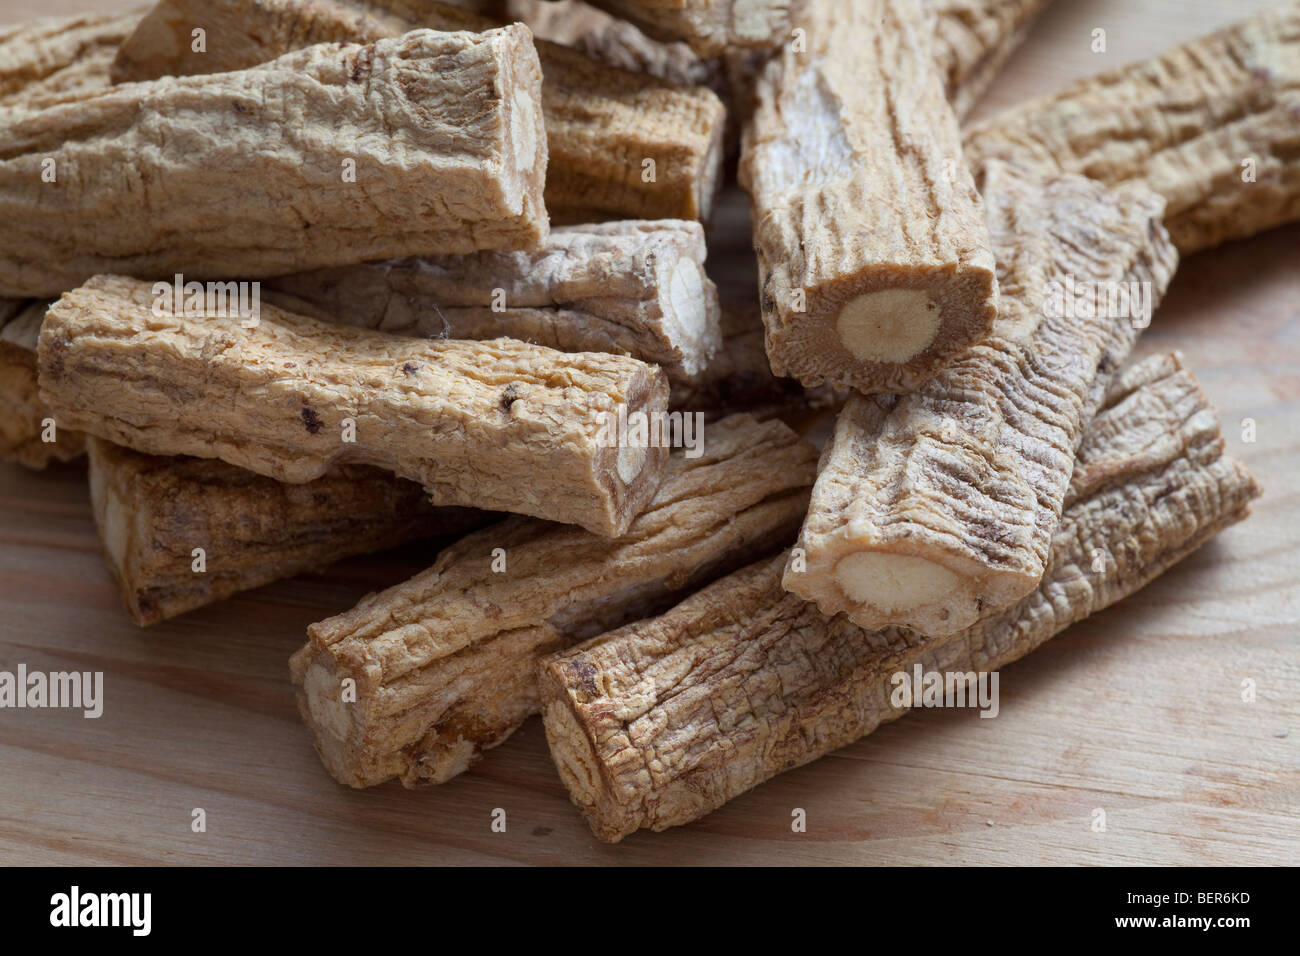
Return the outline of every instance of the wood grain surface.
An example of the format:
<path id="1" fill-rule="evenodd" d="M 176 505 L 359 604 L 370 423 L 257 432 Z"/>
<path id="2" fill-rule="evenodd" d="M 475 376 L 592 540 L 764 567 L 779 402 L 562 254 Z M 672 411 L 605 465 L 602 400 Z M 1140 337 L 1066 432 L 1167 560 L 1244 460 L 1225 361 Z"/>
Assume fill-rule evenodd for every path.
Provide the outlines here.
<path id="1" fill-rule="evenodd" d="M 361 560 L 258 590 L 144 632 L 128 623 L 100 557 L 82 470 L 65 466 L 40 474 L 0 465 L 0 669 L 103 670 L 106 704 L 99 720 L 70 711 L 0 710 L 0 863 L 441 864 L 605 864 L 1300 863 L 1300 481 L 1300 228 L 1291 227 L 1187 259 L 1138 353 L 1181 349 L 1222 412 L 1231 453 L 1246 462 L 1266 490 L 1252 517 L 1132 598 L 1073 629 L 1001 674 L 1001 715 L 984 721 L 971 710 L 912 714 L 847 749 L 768 783 L 694 825 L 662 834 L 641 833 L 613 848 L 591 837 L 554 773 L 537 720 L 452 784 L 413 793 L 393 784 L 360 793 L 337 786 L 322 770 L 296 714 L 285 662 L 309 623 L 350 606 L 364 593 L 396 583 L 432 562 L 428 545 Z M 1265 0 L 1057 0 L 991 92 L 979 115 L 1172 45 L 1271 5 Z M 114 6 L 89 0 L 0 0 L 0 22 Z M 1089 49 L 1095 28 L 1107 30 L 1108 53 Z M 793 809 L 807 811 L 807 833 L 791 833 Z M 191 832 L 193 809 L 206 811 L 206 833 Z M 1256 421 L 1256 441 L 1243 443 L 1241 421 Z M 489 827 L 497 808 L 507 811 L 504 834 Z M 1092 829 L 1096 809 L 1106 811 L 1106 831 Z M 1256 700 L 1242 701 L 1245 680 L 1255 681 Z"/>

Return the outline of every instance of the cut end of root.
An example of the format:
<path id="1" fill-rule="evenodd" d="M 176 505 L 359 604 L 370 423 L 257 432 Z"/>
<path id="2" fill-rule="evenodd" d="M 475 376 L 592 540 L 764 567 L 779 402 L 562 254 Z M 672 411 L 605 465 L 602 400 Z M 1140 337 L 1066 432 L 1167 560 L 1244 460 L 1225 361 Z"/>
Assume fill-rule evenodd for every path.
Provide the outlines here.
<path id="1" fill-rule="evenodd" d="M 549 743 L 557 770 L 576 804 L 586 809 L 596 806 L 605 793 L 598 762 L 583 728 L 575 716 L 563 702 L 552 701 L 545 704 L 543 716 Z"/>
<path id="2" fill-rule="evenodd" d="M 661 303 L 664 321 L 670 332 L 672 343 L 682 342 L 698 345 L 705 337 L 709 319 L 709 311 L 705 290 L 703 273 L 697 263 L 685 256 L 673 263 L 661 281 L 663 291 Z M 685 351 L 679 347 L 674 350 L 678 359 L 686 359 L 687 372 L 693 374 L 700 372 L 699 363 L 695 358 L 695 349 Z"/>
<path id="3" fill-rule="evenodd" d="M 683 257 L 675 264 L 669 282 L 669 301 L 674 317 L 682 328 L 698 328 L 703 322 L 707 313 L 702 273 L 697 264 L 691 259 Z"/>
<path id="4" fill-rule="evenodd" d="M 932 343 L 940 328 L 940 308 L 924 290 L 893 288 L 863 294 L 848 302 L 840 311 L 836 326 L 839 337 L 845 348 L 859 361 L 901 364 L 917 356 Z"/>
<path id="5" fill-rule="evenodd" d="M 579 807 L 594 835 L 605 843 L 617 843 L 646 822 L 638 816 L 632 815 L 629 808 L 619 803 L 614 793 L 607 787 L 601 764 L 592 742 L 579 718 L 563 700 L 550 699 L 543 704 L 543 722 L 552 757 L 560 778 L 568 790 L 573 803 Z"/>
<path id="6" fill-rule="evenodd" d="M 616 469 L 620 479 L 626 484 L 631 485 L 641 473 L 647 461 L 647 448 L 623 445 L 618 448 Z"/>
<path id="7" fill-rule="evenodd" d="M 125 576 L 128 545 L 127 516 L 129 512 L 123 504 L 117 491 L 111 487 L 105 487 L 102 493 L 102 505 L 99 517 L 102 543 L 111 567 L 121 576 Z"/>
<path id="8" fill-rule="evenodd" d="M 845 556 L 835 567 L 834 578 L 847 597 L 855 603 L 869 605 L 886 613 L 901 612 L 926 605 L 944 602 L 961 589 L 961 578 L 951 570 L 926 559 L 909 555 L 877 552 L 859 552 Z"/>
<path id="9" fill-rule="evenodd" d="M 521 171 L 532 170 L 537 160 L 538 141 L 536 132 L 537 124 L 537 105 L 528 94 L 521 91 L 514 95 L 513 108 L 510 112 L 511 141 L 513 145 L 515 168 Z"/>
<path id="10" fill-rule="evenodd" d="M 312 663 L 308 667 L 303 680 L 303 694 L 317 733 L 326 733 L 337 742 L 347 741 L 351 726 L 351 717 L 347 705 L 342 702 L 339 682 L 330 670 L 318 663 Z"/>

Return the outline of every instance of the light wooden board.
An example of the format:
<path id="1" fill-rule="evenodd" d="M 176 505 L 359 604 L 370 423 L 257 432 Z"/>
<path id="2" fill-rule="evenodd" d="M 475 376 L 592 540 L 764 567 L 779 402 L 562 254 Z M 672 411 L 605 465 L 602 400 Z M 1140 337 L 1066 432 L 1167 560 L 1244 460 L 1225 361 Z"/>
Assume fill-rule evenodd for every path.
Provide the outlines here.
<path id="1" fill-rule="evenodd" d="M 0 863 L 566 864 L 1213 863 L 1300 863 L 1300 644 L 1300 228 L 1290 228 L 1189 259 L 1140 347 L 1141 354 L 1180 348 L 1224 414 L 1230 450 L 1248 464 L 1266 489 L 1254 515 L 1133 598 L 1074 628 L 1001 675 L 1001 716 L 983 721 L 970 711 L 912 714 L 845 750 L 761 787 L 693 826 L 605 847 L 591 837 L 557 781 L 536 719 L 470 773 L 441 788 L 408 793 L 395 784 L 358 793 L 336 786 L 321 769 L 295 711 L 285 666 L 308 624 L 422 568 L 432 557 L 420 547 L 277 584 L 144 632 L 127 623 L 99 557 L 82 473 L 73 467 L 38 474 L 0 465 L 0 668 L 103 670 L 106 713 L 96 721 L 65 711 L 0 711 Z M 1004 106 L 1181 41 L 1269 5 L 1265 2 L 1058 0 L 990 94 L 989 105 Z M 0 0 L 0 21 L 113 6 L 88 0 Z M 1091 30 L 1107 29 L 1108 53 L 1091 53 Z M 807 833 L 791 833 L 792 809 L 807 811 Z M 1240 422 L 1255 419 L 1258 440 L 1242 443 Z M 505 834 L 489 830 L 496 807 L 508 814 Z M 193 809 L 206 810 L 207 832 L 191 832 Z M 1106 832 L 1092 830 L 1094 810 L 1106 811 Z M 1241 684 L 1255 681 L 1257 700 L 1243 702 Z"/>

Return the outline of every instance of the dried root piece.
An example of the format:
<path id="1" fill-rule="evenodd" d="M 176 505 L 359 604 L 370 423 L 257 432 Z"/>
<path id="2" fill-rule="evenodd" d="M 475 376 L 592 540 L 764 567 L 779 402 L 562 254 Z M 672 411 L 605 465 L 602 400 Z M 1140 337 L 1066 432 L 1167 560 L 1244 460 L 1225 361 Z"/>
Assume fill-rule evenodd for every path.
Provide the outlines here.
<path id="1" fill-rule="evenodd" d="M 0 295 L 57 295 L 97 273 L 111 271 L 156 277 L 188 272 L 197 277 L 257 277 L 399 255 L 533 247 L 545 239 L 548 224 L 541 197 L 546 165 L 546 139 L 539 106 L 541 73 L 527 28 L 519 25 L 482 34 L 418 31 L 368 46 L 315 46 L 262 67 L 210 77 L 169 78 L 61 100 L 40 111 L 12 116 L 6 130 L 8 147 L 0 161 Z"/>
<path id="2" fill-rule="evenodd" d="M 741 48 L 731 49 L 716 57 L 702 57 L 683 42 L 663 42 L 651 38 L 631 23 L 577 0 L 512 0 L 507 6 L 507 20 L 520 20 L 527 23 L 537 36 L 569 46 L 606 65 L 656 77 L 675 84 L 706 86 L 715 92 L 727 107 L 724 137 L 725 155 L 729 160 L 738 154 L 741 130 L 750 110 L 753 81 L 769 51 Z"/>
<path id="3" fill-rule="evenodd" d="M 907 711 L 891 705 L 891 676 L 920 663 L 926 671 L 993 671 L 1028 653 L 1070 625 L 1133 593 L 1221 530 L 1245 517 L 1258 488 L 1241 467 L 1224 456 L 1216 415 L 1192 377 L 1170 359 L 1160 359 L 1126 379 L 1088 431 L 1065 515 L 1053 540 L 1051 563 L 1038 589 L 1013 608 L 951 638 L 925 638 L 904 630 L 862 631 L 841 615 L 830 619 L 781 587 L 783 557 L 751 566 L 699 592 L 659 618 L 628 625 L 542 662 L 539 685 L 547 735 L 559 773 L 598 838 L 613 843 L 642 827 L 659 830 L 693 821 L 773 776 L 848 744 Z"/>
<path id="4" fill-rule="evenodd" d="M 649 36 L 666 42 L 679 41 L 686 43 L 701 56 L 716 56 L 735 49 L 767 50 L 775 47 L 791 36 L 792 18 L 807 0 L 592 0 L 593 5 L 632 22 Z"/>
<path id="5" fill-rule="evenodd" d="M 536 47 L 544 75 L 541 98 L 549 146 L 549 164 L 544 200 L 555 222 L 579 223 L 612 218 L 707 218 L 719 177 L 726 110 L 713 92 L 700 86 L 680 86 L 605 66 L 558 44 L 539 42 Z M 382 0 L 351 4 L 328 0 L 163 0 L 122 48 L 114 70 L 118 80 L 152 79 L 165 74 L 185 75 L 243 69 L 314 43 L 345 41 L 366 42 L 396 36 L 416 27 L 450 30 L 488 31 L 495 21 L 431 0 Z M 207 52 L 191 52 L 191 31 L 199 24 L 208 31 Z"/>
<path id="6" fill-rule="evenodd" d="M 91 499 L 104 550 L 128 612 L 137 625 L 148 626 L 252 588 L 324 566 L 349 556 L 376 552 L 414 540 L 461 533 L 486 523 L 489 515 L 469 509 L 432 507 L 419 485 L 367 466 L 344 465 L 307 484 L 287 485 L 216 460 L 146 455 L 91 437 L 88 447 Z M 195 548 L 202 548 L 203 571 L 195 571 Z"/>
<path id="7" fill-rule="evenodd" d="M 702 86 L 680 87 L 647 76 L 605 67 L 581 53 L 554 44 L 543 44 L 544 104 L 554 160 L 547 177 L 546 202 L 554 208 L 557 223 L 577 223 L 614 218 L 652 219 L 657 218 L 708 219 L 720 181 L 727 110 L 714 91 Z"/>
<path id="8" fill-rule="evenodd" d="M 674 384 L 698 381 L 722 345 L 717 290 L 703 271 L 706 251 L 703 228 L 691 220 L 634 221 L 556 228 L 540 251 L 530 252 L 485 252 L 461 256 L 419 257 L 309 272 L 270 281 L 271 300 L 291 311 L 400 334 L 463 339 L 515 338 L 563 351 L 594 351 L 624 354 L 663 366 Z"/>
<path id="9" fill-rule="evenodd" d="M 0 461 L 10 461 L 39 471 L 53 461 L 70 461 L 80 457 L 85 451 L 85 436 L 76 431 L 60 427 L 56 420 L 52 432 L 45 427 L 52 415 L 39 397 L 37 358 L 37 342 L 47 303 L 18 300 L 0 300 Z M 53 441 L 44 441 L 44 437 L 54 437 Z"/>
<path id="10" fill-rule="evenodd" d="M 1058 94 L 1024 104 L 979 125 L 966 138 L 967 157 L 977 172 L 992 159 L 1008 159 L 1049 169 L 1080 173 L 1110 184 L 1139 180 L 1168 200 L 1164 223 L 1182 255 L 1300 219 L 1300 5 L 1291 4 L 1174 48 L 1163 55 L 1075 83 Z"/>
<path id="11" fill-rule="evenodd" d="M 185 76 L 242 70 L 275 60 L 284 54 L 322 43 L 366 43 L 397 36 L 420 27 L 449 31 L 477 29 L 473 14 L 451 8 L 451 16 L 464 16 L 463 22 L 417 22 L 401 16 L 402 7 L 413 8 L 416 2 L 392 5 L 397 10 L 346 0 L 159 0 L 120 47 L 112 69 L 113 83 L 148 81 L 167 76 Z M 204 30 L 204 49 L 194 49 L 193 30 Z"/>
<path id="12" fill-rule="evenodd" d="M 747 119 L 752 109 L 750 94 L 758 73 L 766 59 L 766 53 L 734 49 L 716 58 L 702 58 L 682 42 L 664 43 L 650 38 L 632 24 L 578 0 L 512 0 L 506 5 L 507 21 L 525 21 L 537 37 L 570 46 L 603 63 L 684 85 L 707 85 L 728 104 L 727 153 L 731 155 L 738 144 L 739 122 Z M 959 119 L 966 117 L 1014 51 L 1021 44 L 1037 16 L 1051 0 L 926 0 L 925 6 L 934 19 L 933 56 L 944 82 L 950 105 Z"/>
<path id="13" fill-rule="evenodd" d="M 950 104 L 959 119 L 968 115 L 1012 53 L 1023 41 L 1034 21 L 1051 0 L 926 0 L 926 6 L 935 15 L 934 60 L 944 82 Z"/>
<path id="14" fill-rule="evenodd" d="M 406 786 L 444 782 L 468 768 L 486 750 L 500 743 L 538 709 L 534 673 L 541 656 L 628 621 L 659 612 L 693 589 L 788 543 L 803 513 L 817 451 L 783 425 L 734 416 L 709 426 L 702 457 L 675 455 L 655 500 L 620 540 L 609 541 L 569 528 L 519 518 L 468 537 L 441 554 L 433 567 L 404 584 L 364 599 L 355 609 L 309 627 L 309 642 L 290 662 L 301 711 L 327 769 L 340 783 L 364 788 L 398 776 Z M 355 680 L 356 700 L 345 704 L 339 688 L 346 677 Z"/>
<path id="15" fill-rule="evenodd" d="M 142 9 L 122 13 L 77 15 L 65 17 L 51 17 L 0 27 L 0 108 L 30 108 L 60 96 L 105 89 L 111 84 L 110 69 L 118 47 L 135 29 L 142 17 Z"/>
<path id="16" fill-rule="evenodd" d="M 768 351 L 773 371 L 811 385 L 832 384 L 869 392 L 907 392 L 917 387 L 955 354 L 988 334 L 996 312 L 997 280 L 978 194 L 962 160 L 959 130 L 931 60 L 930 25 L 916 0 L 813 0 L 798 25 L 806 31 L 807 52 L 785 49 L 766 66 L 758 82 L 757 105 L 745 132 L 740 176 L 753 201 L 754 237 L 760 265 Z"/>
<path id="17" fill-rule="evenodd" d="M 646 74 L 678 85 L 706 85 L 718 92 L 719 71 L 717 61 L 701 57 L 681 41 L 661 42 L 650 37 L 631 23 L 579 0 L 512 0 L 506 4 L 507 19 L 525 22 L 538 38 L 571 47 L 604 64 L 636 73 Z"/>
<path id="18" fill-rule="evenodd" d="M 423 484 L 436 503 L 524 513 L 581 526 L 601 535 L 620 535 L 651 499 L 663 473 L 667 450 L 619 441 L 609 426 L 621 408 L 653 417 L 667 406 L 667 383 L 661 370 L 633 359 L 594 353 L 567 354 L 506 339 L 484 342 L 419 340 L 324 323 L 264 305 L 256 328 L 246 328 L 239 318 L 155 312 L 156 299 L 150 283 L 102 275 L 65 296 L 51 308 L 42 326 L 39 351 L 41 396 L 62 423 L 147 453 L 214 457 L 281 481 L 300 483 L 319 478 L 335 463 L 372 464 Z"/>
<path id="19" fill-rule="evenodd" d="M 1004 165 L 990 174 L 985 192 L 990 229 L 1000 263 L 1001 307 L 995 335 L 957 357 L 916 392 L 896 399 L 849 398 L 823 457 L 810 511 L 799 540 L 807 570 L 792 562 L 785 586 L 829 614 L 843 612 L 860 627 L 907 626 L 933 636 L 950 635 L 1032 592 L 1042 576 L 1078 443 L 1112 373 L 1122 364 L 1172 276 L 1178 258 L 1159 223 L 1162 200 L 1137 186 L 1115 191 L 1079 176 L 1040 176 Z"/>

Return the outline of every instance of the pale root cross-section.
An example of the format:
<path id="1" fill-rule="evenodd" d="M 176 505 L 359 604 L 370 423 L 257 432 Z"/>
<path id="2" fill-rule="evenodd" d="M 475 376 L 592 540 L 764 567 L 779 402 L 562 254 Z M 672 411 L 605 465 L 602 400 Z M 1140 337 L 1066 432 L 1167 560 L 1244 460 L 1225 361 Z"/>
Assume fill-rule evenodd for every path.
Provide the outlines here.
<path id="1" fill-rule="evenodd" d="M 841 309 L 837 322 L 837 332 L 845 347 L 857 358 L 863 361 L 897 363 L 905 362 L 920 354 L 931 344 L 939 330 L 941 322 L 940 309 L 923 290 L 895 288 L 866 293 L 850 301 Z"/>
<path id="2" fill-rule="evenodd" d="M 851 600 L 895 612 L 942 601 L 945 595 L 955 591 L 963 585 L 958 575 L 943 566 L 917 556 L 874 552 L 860 552 L 847 555 L 836 564 L 835 579 Z"/>

